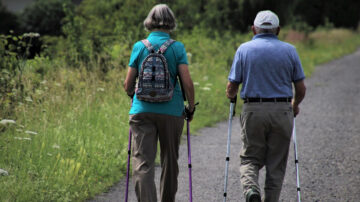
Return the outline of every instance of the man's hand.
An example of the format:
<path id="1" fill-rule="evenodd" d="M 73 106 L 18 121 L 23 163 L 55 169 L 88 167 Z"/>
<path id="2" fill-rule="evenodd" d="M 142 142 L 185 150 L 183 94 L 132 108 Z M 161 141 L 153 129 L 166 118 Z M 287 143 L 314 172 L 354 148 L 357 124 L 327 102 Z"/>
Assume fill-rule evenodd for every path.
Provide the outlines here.
<path id="1" fill-rule="evenodd" d="M 294 102 L 292 102 L 292 104 L 294 116 L 295 117 L 299 114 L 300 110 L 299 106 L 294 104 Z"/>
<path id="2" fill-rule="evenodd" d="M 305 88 L 304 80 L 302 80 L 295 83 L 294 82 L 295 92 L 295 96 L 292 102 L 293 111 L 294 113 L 294 117 L 296 117 L 299 113 L 300 112 L 299 105 L 304 98 L 305 97 L 306 87 Z"/>

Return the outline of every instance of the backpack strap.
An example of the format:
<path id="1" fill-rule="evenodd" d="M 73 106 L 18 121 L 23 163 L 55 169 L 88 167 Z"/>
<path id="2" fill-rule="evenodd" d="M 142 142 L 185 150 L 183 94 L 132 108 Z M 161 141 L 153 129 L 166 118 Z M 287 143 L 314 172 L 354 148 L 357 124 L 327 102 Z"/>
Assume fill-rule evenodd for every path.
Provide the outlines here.
<path id="1" fill-rule="evenodd" d="M 167 49 L 171 44 L 175 42 L 176 41 L 172 39 L 168 39 L 165 43 L 163 43 L 159 49 L 159 53 L 164 54 Z"/>
<path id="2" fill-rule="evenodd" d="M 175 41 L 176 40 L 170 39 L 168 40 L 163 44 L 162 45 L 159 49 L 159 53 L 164 54 L 167 49 L 171 44 L 175 42 Z M 175 78 L 175 82 L 174 87 L 174 89 L 177 83 L 177 78 L 178 78 L 184 101 L 186 101 L 187 100 L 185 94 L 181 78 L 180 79 L 180 75 L 177 75 Z"/>
<path id="3" fill-rule="evenodd" d="M 154 48 L 153 47 L 148 39 L 144 39 L 140 41 L 143 43 L 150 53 L 153 53 L 154 52 Z"/>

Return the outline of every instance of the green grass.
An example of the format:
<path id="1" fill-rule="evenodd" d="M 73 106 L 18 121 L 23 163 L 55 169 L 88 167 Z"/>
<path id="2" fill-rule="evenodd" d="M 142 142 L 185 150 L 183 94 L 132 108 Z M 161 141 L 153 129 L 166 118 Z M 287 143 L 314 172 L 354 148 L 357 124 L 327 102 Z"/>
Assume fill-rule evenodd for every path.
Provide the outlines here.
<path id="1" fill-rule="evenodd" d="M 1 150 L 0 167 L 8 171 L 10 175 L 1 179 L 0 183 L 2 188 L 0 192 L 1 201 L 67 201 L 83 199 L 99 191 L 103 191 L 105 187 L 109 186 L 124 173 L 125 157 L 127 153 L 127 125 L 126 121 L 129 102 L 127 98 L 122 95 L 120 85 L 114 85 L 113 83 L 99 82 L 97 78 L 84 72 L 64 69 L 59 69 L 53 76 L 57 80 L 44 82 L 43 87 L 46 99 L 39 104 L 40 97 L 33 97 L 31 102 L 18 107 L 19 118 L 16 125 L 9 128 L 5 133 L 1 134 Z M 26 130 L 36 132 L 36 135 L 26 134 Z M 31 140 L 19 140 L 19 138 L 31 138 Z M 74 82 L 78 85 L 70 85 Z"/>
<path id="2" fill-rule="evenodd" d="M 300 43 L 296 44 L 304 69 L 306 76 L 310 76 L 314 69 L 316 65 L 318 65 L 341 57 L 345 55 L 353 52 L 359 47 L 360 43 L 360 32 L 351 32 L 345 29 L 335 29 L 333 30 L 320 30 L 314 33 L 310 34 L 310 43 Z"/>
<path id="3" fill-rule="evenodd" d="M 61 62 L 38 58 L 28 62 L 24 76 L 26 83 L 25 88 L 31 89 L 38 85 L 36 92 L 16 108 L 16 125 L 0 126 L 0 146 L 0 168 L 9 172 L 9 176 L 0 176 L 0 201 L 81 201 L 105 190 L 117 181 L 125 174 L 127 154 L 128 128 L 128 112 L 130 105 L 130 101 L 123 91 L 122 84 L 126 71 L 119 69 L 110 70 L 105 76 L 97 71 L 91 72 L 63 67 Z M 235 50 L 242 43 L 252 38 L 251 33 L 246 35 L 230 33 L 220 36 L 215 34 L 215 39 L 206 37 L 206 33 L 200 30 L 195 30 L 191 33 L 183 34 L 176 38 L 184 43 L 189 54 L 190 68 L 196 91 L 196 100 L 200 102 L 191 126 L 193 132 L 203 127 L 212 125 L 227 118 L 229 103 L 225 95 L 227 77 Z M 316 65 L 352 52 L 360 45 L 360 34 L 344 30 L 320 31 L 310 35 L 308 40 L 294 42 L 298 50 L 306 75 L 310 76 Z M 39 77 L 33 70 L 44 64 L 48 70 L 44 77 Z M 35 131 L 37 135 L 25 133 L 26 131 Z M 0 115 L 0 119 L 10 118 Z M 239 103 L 237 111 L 242 107 Z"/>

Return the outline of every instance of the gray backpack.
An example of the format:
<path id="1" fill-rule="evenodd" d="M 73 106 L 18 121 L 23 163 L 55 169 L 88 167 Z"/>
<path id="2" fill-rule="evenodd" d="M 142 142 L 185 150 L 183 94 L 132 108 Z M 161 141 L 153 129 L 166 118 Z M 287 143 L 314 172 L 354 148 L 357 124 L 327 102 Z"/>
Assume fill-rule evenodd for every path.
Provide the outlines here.
<path id="1" fill-rule="evenodd" d="M 176 40 L 169 39 L 161 46 L 157 52 L 154 49 L 150 42 L 146 39 L 142 40 L 142 42 L 145 45 L 149 52 L 149 54 L 142 63 L 141 68 L 139 75 L 138 84 L 136 92 L 137 99 L 144 101 L 151 102 L 164 102 L 169 101 L 172 99 L 174 87 L 170 80 L 171 79 L 166 59 L 163 55 L 167 49 Z"/>

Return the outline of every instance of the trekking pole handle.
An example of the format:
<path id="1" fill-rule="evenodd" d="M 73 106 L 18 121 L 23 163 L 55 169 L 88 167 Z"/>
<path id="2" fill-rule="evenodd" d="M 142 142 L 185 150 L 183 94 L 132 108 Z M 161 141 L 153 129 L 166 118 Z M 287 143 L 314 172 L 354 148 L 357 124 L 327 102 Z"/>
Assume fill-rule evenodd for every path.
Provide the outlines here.
<path id="1" fill-rule="evenodd" d="M 234 107 L 232 116 L 235 116 L 235 112 L 236 114 L 235 110 L 236 112 L 235 108 L 237 100 L 237 94 L 234 98 L 230 99 L 230 103 L 234 105 Z"/>
<path id="2" fill-rule="evenodd" d="M 187 105 L 184 109 L 185 116 L 185 120 L 187 120 L 192 119 L 190 118 L 194 115 L 196 108 L 196 106 L 200 103 L 198 102 L 194 104 L 194 108 L 192 112 L 190 110 L 188 106 Z"/>
<path id="3" fill-rule="evenodd" d="M 235 97 L 230 99 L 231 104 L 232 103 L 235 103 L 236 105 L 237 99 L 237 94 Z"/>

